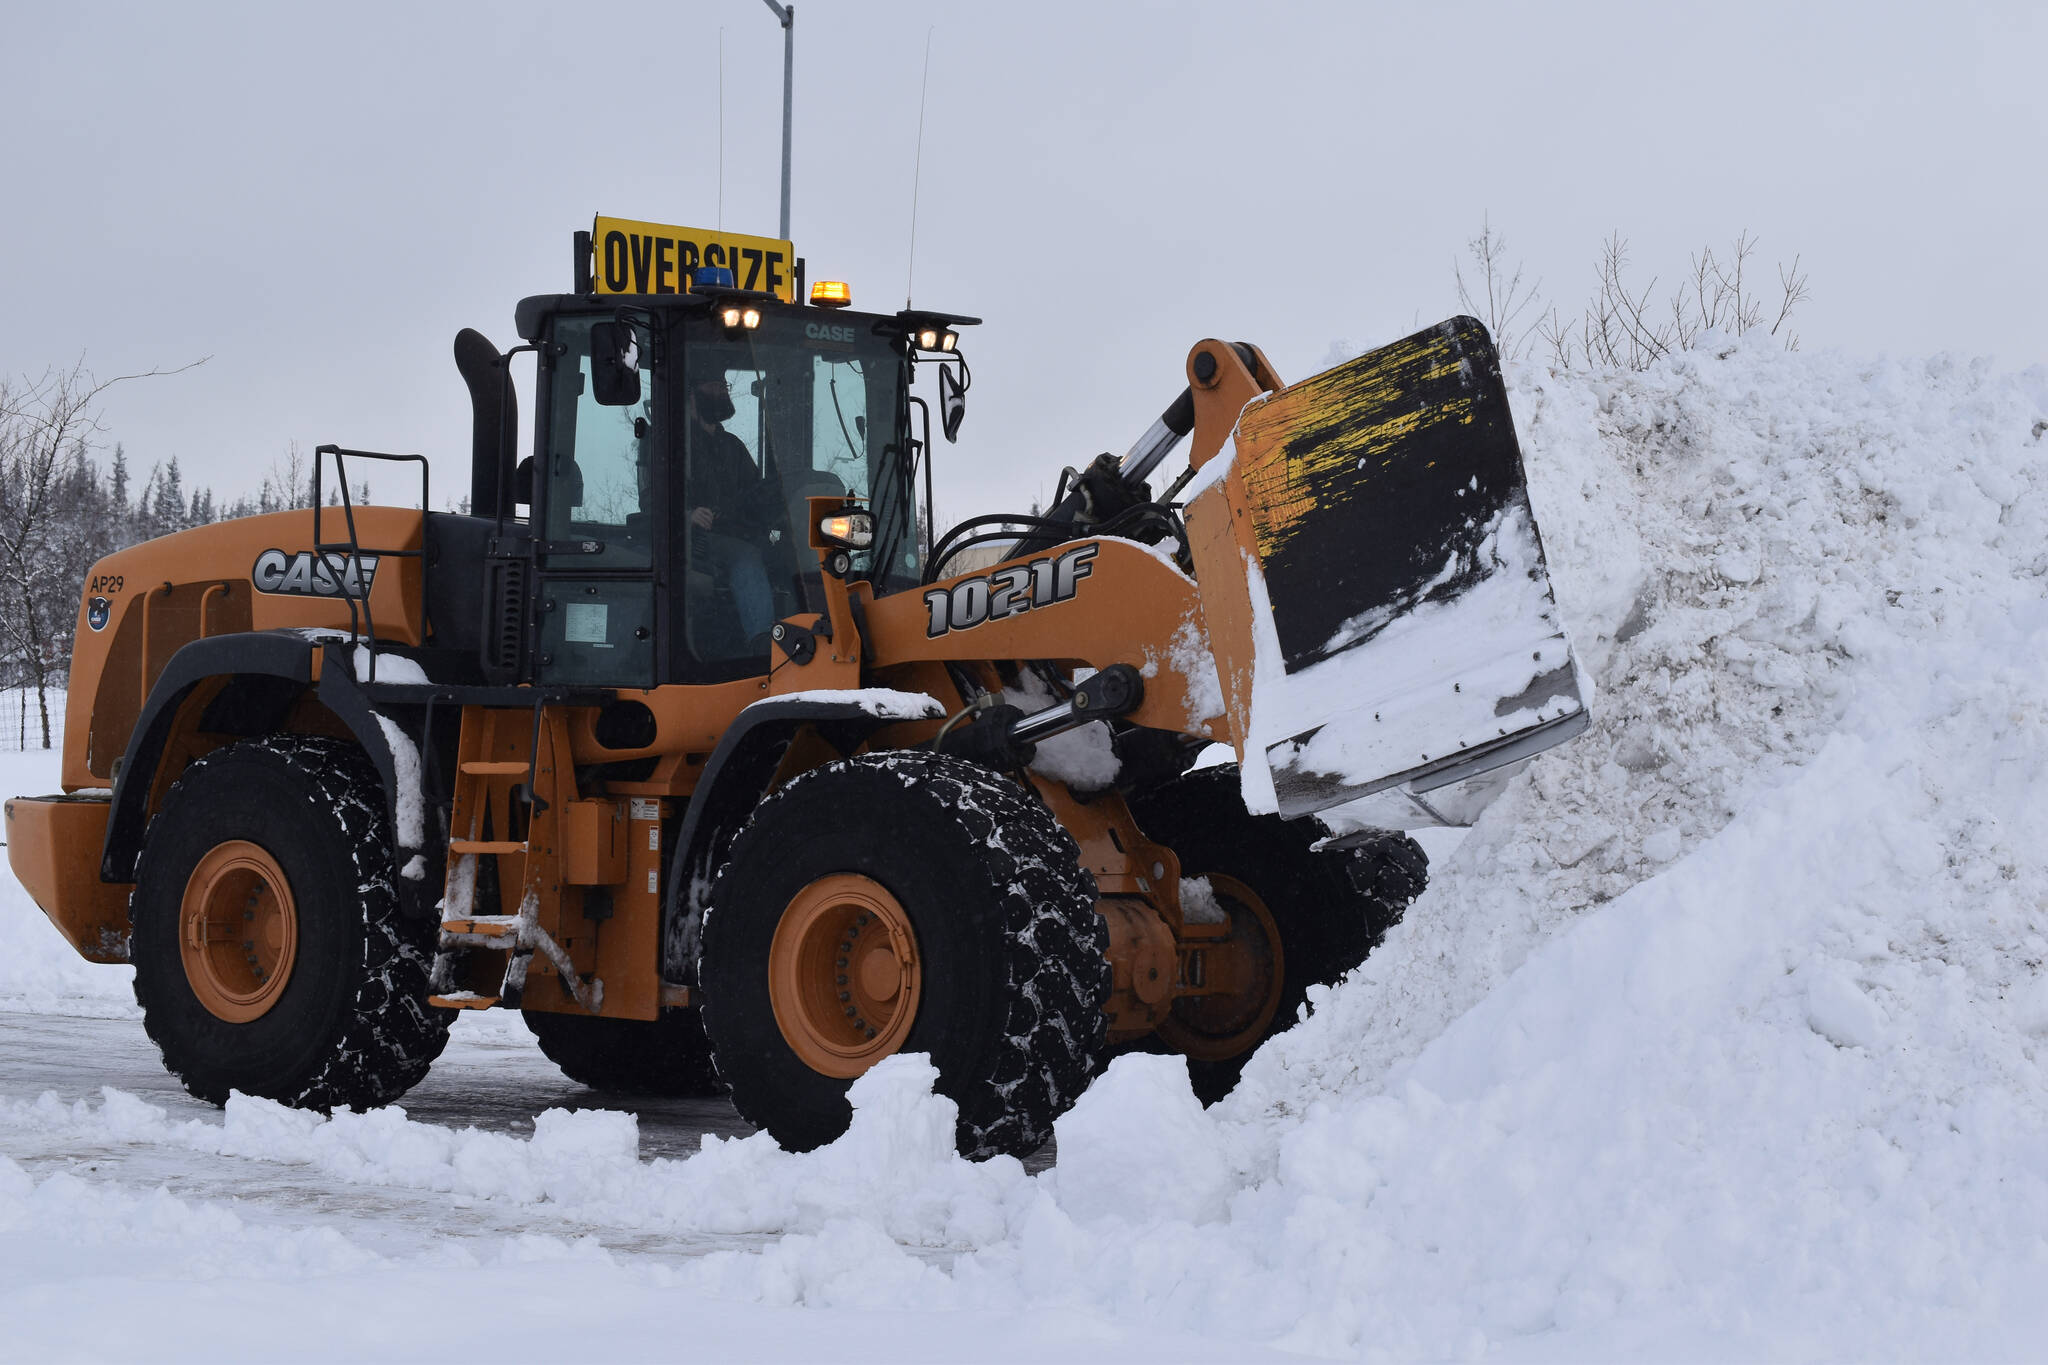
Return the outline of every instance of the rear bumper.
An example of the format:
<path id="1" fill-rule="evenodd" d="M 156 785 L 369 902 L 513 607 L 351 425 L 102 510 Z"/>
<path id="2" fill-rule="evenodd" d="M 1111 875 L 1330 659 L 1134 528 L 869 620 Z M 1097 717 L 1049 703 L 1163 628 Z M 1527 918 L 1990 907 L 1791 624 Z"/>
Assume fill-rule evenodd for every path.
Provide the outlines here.
<path id="1" fill-rule="evenodd" d="M 55 926 L 83 957 L 96 962 L 120 963 L 128 961 L 130 884 L 108 884 L 99 879 L 101 855 L 111 804 L 108 798 L 50 796 L 12 798 L 5 802 L 5 824 L 10 866 L 18 879 Z"/>

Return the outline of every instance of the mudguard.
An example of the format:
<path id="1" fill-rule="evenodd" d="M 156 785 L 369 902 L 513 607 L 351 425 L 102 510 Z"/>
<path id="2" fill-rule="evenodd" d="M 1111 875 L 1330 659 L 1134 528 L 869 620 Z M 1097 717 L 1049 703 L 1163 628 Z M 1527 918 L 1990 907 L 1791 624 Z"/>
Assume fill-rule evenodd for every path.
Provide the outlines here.
<path id="1" fill-rule="evenodd" d="M 260 734 L 274 727 L 287 707 L 307 686 L 317 686 L 319 699 L 344 722 L 379 773 L 396 828 L 415 837 L 393 843 L 401 862 L 419 849 L 418 819 L 400 808 L 404 801 L 418 802 L 416 776 L 410 788 L 400 781 L 389 730 L 354 681 L 343 648 L 330 642 L 317 642 L 295 630 L 238 633 L 198 639 L 182 647 L 164 666 L 142 707 L 115 780 L 101 861 L 101 879 L 115 883 L 131 882 L 150 814 L 149 803 L 158 767 L 187 697 L 202 683 L 228 676 L 239 684 L 231 714 L 222 714 L 221 697 L 208 710 L 208 727 L 218 732 Z M 327 649 L 318 684 L 313 683 L 313 651 Z M 400 889 L 411 896 L 409 880 Z"/>
<path id="2" fill-rule="evenodd" d="M 930 719 L 944 712 L 932 698 L 878 688 L 788 694 L 764 699 L 744 708 L 722 735 L 690 796 L 669 861 L 663 912 L 663 973 L 666 980 L 683 984 L 694 975 L 697 933 L 711 884 L 728 847 L 767 790 L 799 728 L 811 725 L 841 756 L 853 753 L 872 732 L 911 719 Z"/>

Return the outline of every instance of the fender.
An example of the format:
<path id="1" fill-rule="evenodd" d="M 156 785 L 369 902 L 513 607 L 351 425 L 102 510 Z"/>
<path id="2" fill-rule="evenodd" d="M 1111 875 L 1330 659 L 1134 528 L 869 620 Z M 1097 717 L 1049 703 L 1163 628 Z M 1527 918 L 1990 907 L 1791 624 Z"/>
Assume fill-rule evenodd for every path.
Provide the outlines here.
<path id="1" fill-rule="evenodd" d="M 101 865 L 102 882 L 132 883 L 151 812 L 149 804 L 160 764 L 188 698 L 204 683 L 225 678 L 227 685 L 206 707 L 204 729 L 257 736 L 275 729 L 293 702 L 314 684 L 314 648 L 325 648 L 315 695 L 347 728 L 379 773 L 394 830 L 398 827 L 396 764 L 379 716 L 353 679 L 344 647 L 331 641 L 317 643 L 294 631 L 260 631 L 201 638 L 184 645 L 167 662 L 142 706 L 115 779 Z M 400 879 L 394 882 L 405 895 L 415 884 Z M 416 850 L 399 850 L 400 859 Z"/>
<path id="2" fill-rule="evenodd" d="M 694 976 L 695 936 L 707 901 L 705 893 L 724 851 L 766 792 L 791 743 L 803 726 L 810 725 L 844 757 L 875 731 L 905 722 L 903 716 L 875 715 L 850 693 L 848 700 L 789 697 L 766 699 L 746 707 L 721 737 L 689 799 L 669 861 L 663 910 L 663 976 L 679 985 Z"/>

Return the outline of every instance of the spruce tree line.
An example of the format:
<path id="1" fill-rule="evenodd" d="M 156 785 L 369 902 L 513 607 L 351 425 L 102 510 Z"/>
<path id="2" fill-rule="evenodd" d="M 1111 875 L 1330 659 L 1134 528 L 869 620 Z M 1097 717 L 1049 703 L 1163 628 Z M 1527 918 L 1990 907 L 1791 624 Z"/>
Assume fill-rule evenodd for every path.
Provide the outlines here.
<path id="1" fill-rule="evenodd" d="M 42 748 L 52 747 L 50 695 L 64 686 L 87 572 L 101 558 L 126 546 L 220 520 L 311 505 L 310 466 L 295 442 L 254 493 L 223 502 L 209 486 L 187 490 L 177 457 L 153 463 L 138 489 L 123 445 L 114 445 L 109 468 L 102 470 L 92 452 L 103 431 L 95 403 L 109 385 L 77 367 L 25 381 L 0 380 L 0 688 L 32 693 Z M 368 489 L 351 491 L 366 502 Z"/>

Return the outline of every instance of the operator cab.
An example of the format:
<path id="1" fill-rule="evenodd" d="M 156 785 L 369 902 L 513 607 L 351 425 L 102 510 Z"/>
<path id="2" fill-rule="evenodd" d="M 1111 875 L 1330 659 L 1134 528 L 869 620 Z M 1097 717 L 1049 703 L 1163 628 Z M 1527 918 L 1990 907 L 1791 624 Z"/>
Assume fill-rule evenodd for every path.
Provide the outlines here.
<path id="1" fill-rule="evenodd" d="M 514 474 L 515 420 L 492 435 L 486 416 L 502 412 L 463 361 L 478 407 L 478 452 L 472 512 L 494 522 L 485 607 L 485 672 L 497 681 L 632 687 L 722 681 L 761 674 L 771 667 L 769 629 L 780 619 L 825 608 L 805 518 L 808 497 L 859 498 L 875 516 L 874 544 L 854 553 L 851 577 L 870 581 L 878 595 L 918 585 L 923 564 L 913 478 L 930 426 L 910 388 L 919 343 L 916 319 L 786 304 L 769 296 L 722 291 L 679 295 L 546 295 L 524 299 L 516 310 L 519 333 L 536 359 L 534 452 Z M 492 669 L 492 624 L 502 633 L 515 615 L 522 625 L 517 667 L 501 640 Z M 739 297 L 754 325 L 729 325 Z"/>

